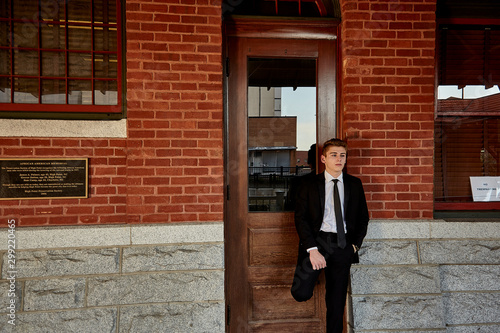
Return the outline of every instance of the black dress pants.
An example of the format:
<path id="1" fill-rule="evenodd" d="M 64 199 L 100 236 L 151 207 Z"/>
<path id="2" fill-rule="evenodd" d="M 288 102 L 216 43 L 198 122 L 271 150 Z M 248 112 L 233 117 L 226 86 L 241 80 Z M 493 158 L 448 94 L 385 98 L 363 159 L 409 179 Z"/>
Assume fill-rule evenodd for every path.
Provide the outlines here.
<path id="1" fill-rule="evenodd" d="M 342 333 L 343 329 L 343 318 L 350 273 L 350 269 L 354 253 L 352 245 L 348 242 L 347 246 L 343 249 L 339 248 L 336 240 L 337 234 L 320 232 L 317 240 L 319 252 L 326 258 L 326 268 L 319 270 L 314 270 L 309 259 L 309 255 L 305 249 L 299 249 L 299 254 L 293 282 L 291 292 L 294 299 L 300 302 L 309 300 L 313 295 L 314 288 L 318 278 L 322 271 L 325 270 L 326 294 L 325 298 L 327 311 L 327 333 Z"/>

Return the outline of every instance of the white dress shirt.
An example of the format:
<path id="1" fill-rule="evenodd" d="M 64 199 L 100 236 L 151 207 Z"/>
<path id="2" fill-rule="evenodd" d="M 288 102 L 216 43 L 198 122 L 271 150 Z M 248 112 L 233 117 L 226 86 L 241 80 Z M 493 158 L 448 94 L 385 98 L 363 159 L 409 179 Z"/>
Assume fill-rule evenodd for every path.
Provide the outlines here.
<path id="1" fill-rule="evenodd" d="M 326 232 L 337 233 L 336 220 L 335 215 L 333 195 L 334 184 L 333 179 L 338 179 L 337 186 L 339 193 L 340 200 L 341 204 L 341 208 L 343 219 L 344 230 L 347 234 L 345 218 L 344 209 L 344 192 L 343 173 L 341 173 L 339 177 L 335 178 L 325 170 L 324 174 L 325 176 L 325 200 L 324 215 L 322 224 L 320 230 Z M 307 248 L 307 252 L 308 252 L 314 249 L 318 249 L 317 247 Z"/>
<path id="2" fill-rule="evenodd" d="M 335 178 L 326 171 L 325 172 L 325 202 L 323 222 L 320 230 L 326 232 L 337 233 L 337 229 L 334 205 L 333 193 L 334 185 L 333 179 L 338 179 L 337 185 L 341 204 L 341 209 L 342 213 L 344 229 L 345 233 L 347 233 L 345 220 L 344 207 L 344 193 L 343 174 L 341 173 L 339 177 Z"/>

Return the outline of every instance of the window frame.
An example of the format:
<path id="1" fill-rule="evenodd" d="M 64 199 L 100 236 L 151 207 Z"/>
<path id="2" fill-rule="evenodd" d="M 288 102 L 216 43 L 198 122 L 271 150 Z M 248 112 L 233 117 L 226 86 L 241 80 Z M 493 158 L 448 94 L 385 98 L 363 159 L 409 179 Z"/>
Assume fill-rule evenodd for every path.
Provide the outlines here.
<path id="1" fill-rule="evenodd" d="M 483 218 L 496 217 L 498 216 L 500 208 L 500 202 L 437 202 L 435 199 L 435 193 L 433 193 L 434 205 L 434 218 L 458 217 L 457 216 L 465 217 L 464 214 L 474 214 L 470 216 Z M 489 25 L 500 26 L 500 19 L 495 19 L 459 18 L 438 18 L 436 28 L 436 48 L 437 54 L 440 54 L 439 50 L 440 46 L 440 30 L 442 25 L 480 26 L 487 26 Z M 436 101 L 435 106 L 436 107 L 435 114 L 437 118 L 438 97 L 437 92 L 440 80 L 439 76 L 441 60 L 436 56 L 436 93 L 435 97 Z M 500 116 L 500 110 L 497 112 L 488 112 L 488 116 Z M 477 114 L 469 114 L 463 117 L 479 115 Z M 435 136 L 433 140 L 437 140 Z M 436 172 L 434 171 L 434 177 Z"/>
<path id="2" fill-rule="evenodd" d="M 7 103 L 0 103 L 0 118 L 21 119 L 72 119 L 90 120 L 106 119 L 113 120 L 126 118 L 126 103 L 125 46 L 124 40 L 125 32 L 125 14 L 122 0 L 116 0 L 116 5 L 116 50 L 110 51 L 96 51 L 93 44 L 90 49 L 82 53 L 101 54 L 116 54 L 117 61 L 116 78 L 106 78 L 96 77 L 93 63 L 91 67 L 91 77 L 84 79 L 91 82 L 93 100 L 91 104 L 69 104 L 67 98 L 68 80 L 72 78 L 67 71 L 67 55 L 65 62 L 65 75 L 57 78 L 66 81 L 65 90 L 66 100 L 64 104 L 58 104 L 42 103 L 41 92 L 41 81 L 45 78 L 40 72 L 41 52 L 50 49 L 40 48 L 40 35 L 42 19 L 38 17 L 37 20 L 25 20 L 12 18 L 12 12 L 9 18 L 0 19 L 0 21 L 7 21 L 10 25 L 8 33 L 11 45 L 0 48 L 8 49 L 10 53 L 11 64 L 13 68 L 13 53 L 18 47 L 12 45 L 12 39 L 14 32 L 12 28 L 14 22 L 25 21 L 35 24 L 37 28 L 38 43 L 37 48 L 28 48 L 29 50 L 38 52 L 38 76 L 29 76 L 38 80 L 38 102 L 33 104 L 25 103 L 14 103 L 12 99 L 13 93 L 11 91 L 11 101 Z M 95 80 L 102 81 L 115 81 L 117 86 L 117 105 L 96 105 L 94 101 Z M 66 55 L 73 50 L 69 48 L 69 39 L 67 32 L 70 26 L 81 26 L 90 27 L 93 31 L 94 27 L 115 27 L 115 23 L 94 22 L 94 18 L 89 22 L 82 23 L 68 22 L 66 15 L 63 24 L 66 34 L 65 38 L 66 42 L 64 49 L 58 49 Z M 14 75 L 14 69 L 11 68 L 9 75 L 4 75 L 12 80 L 16 77 L 23 77 L 23 75 Z M 89 0 L 91 4 L 93 16 L 94 0 Z M 37 1 L 39 6 L 43 6 L 43 2 Z"/>

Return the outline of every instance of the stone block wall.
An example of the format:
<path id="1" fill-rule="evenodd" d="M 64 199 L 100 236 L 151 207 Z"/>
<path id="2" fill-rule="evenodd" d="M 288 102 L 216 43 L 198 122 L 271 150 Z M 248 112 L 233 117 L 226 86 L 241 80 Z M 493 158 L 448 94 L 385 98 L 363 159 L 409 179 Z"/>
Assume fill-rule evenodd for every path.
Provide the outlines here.
<path id="1" fill-rule="evenodd" d="M 497 222 L 446 222 L 441 220 L 423 221 L 375 221 L 370 223 L 369 232 L 361 250 L 360 264 L 353 266 L 351 273 L 351 302 L 350 325 L 354 332 L 400 333 L 425 332 L 466 333 L 472 332 L 493 333 L 500 332 L 500 229 Z"/>
<path id="2" fill-rule="evenodd" d="M 190 224 L 24 228 L 16 230 L 15 297 L 6 297 L 11 289 L 7 247 L 8 230 L 0 230 L 1 273 L 0 286 L 0 332 L 225 332 L 223 223 Z M 439 220 L 423 220 L 387 221 L 375 220 L 370 223 L 367 238 L 361 250 L 361 263 L 352 267 L 350 303 L 350 332 L 363 333 L 399 333 L 422 332 L 468 333 L 475 332 L 498 333 L 500 328 L 500 229 L 497 222 L 447 222 Z M 15 314 L 15 326 L 8 323 L 10 312 Z M 8 309 L 12 298 L 15 302 L 15 311 Z"/>
<path id="3" fill-rule="evenodd" d="M 225 320 L 224 291 L 224 252 L 222 223 L 122 226 L 103 227 L 23 228 L 16 231 L 15 274 L 8 264 L 7 241 L 0 243 L 0 253 L 2 257 L 2 276 L 0 282 L 0 315 L 0 332 L 216 332 L 223 332 Z M 15 297 L 6 297 L 11 287 L 9 277 L 15 276 Z M 8 322 L 10 312 L 15 314 L 15 326 Z M 7 240 L 7 230 L 0 230 L 1 239 Z M 10 311 L 8 307 L 12 298 L 15 303 L 15 311 Z"/>

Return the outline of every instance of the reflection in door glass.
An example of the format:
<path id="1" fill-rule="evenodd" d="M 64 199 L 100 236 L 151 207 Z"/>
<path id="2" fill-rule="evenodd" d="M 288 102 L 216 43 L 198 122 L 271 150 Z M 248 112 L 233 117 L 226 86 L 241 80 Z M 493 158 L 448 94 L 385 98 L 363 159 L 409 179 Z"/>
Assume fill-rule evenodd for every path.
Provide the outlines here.
<path id="1" fill-rule="evenodd" d="M 316 152 L 316 61 L 300 59 L 249 59 L 248 66 L 248 157 L 249 211 L 294 211 L 294 197 L 296 193 L 300 177 L 315 172 Z"/>

